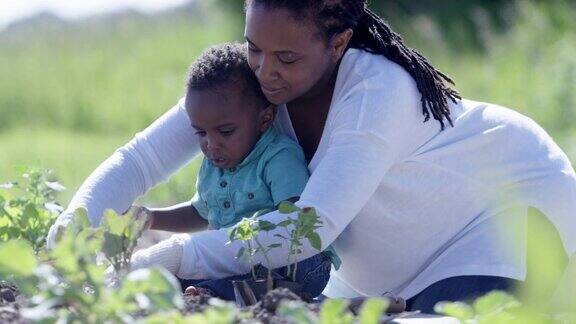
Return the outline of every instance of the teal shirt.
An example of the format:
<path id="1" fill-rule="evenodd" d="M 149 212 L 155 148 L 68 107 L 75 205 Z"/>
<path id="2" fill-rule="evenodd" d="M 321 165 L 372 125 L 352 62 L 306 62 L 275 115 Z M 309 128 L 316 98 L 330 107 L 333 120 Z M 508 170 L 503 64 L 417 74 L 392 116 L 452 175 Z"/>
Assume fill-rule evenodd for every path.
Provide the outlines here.
<path id="1" fill-rule="evenodd" d="M 213 165 L 209 160 L 204 159 L 199 172 L 196 187 L 197 191 L 192 200 L 192 204 L 203 218 L 207 219 L 211 229 L 217 229 L 232 226 L 245 217 L 249 217 L 259 210 L 266 209 L 274 210 L 281 201 L 300 196 L 309 178 L 309 173 L 303 152 L 300 146 L 292 140 L 278 132 L 274 127 L 270 127 L 260 138 L 250 153 L 237 167 L 229 169 L 222 169 Z"/>
<path id="2" fill-rule="evenodd" d="M 208 220 L 210 229 L 218 229 L 233 226 L 243 218 L 250 217 L 256 212 L 264 209 L 275 210 L 277 205 L 281 202 L 291 198 L 300 196 L 309 178 L 309 173 L 302 148 L 296 143 L 287 137 L 279 133 L 274 127 L 270 127 L 261 137 L 247 157 L 236 168 L 224 169 L 214 166 L 209 160 L 204 159 L 199 172 L 196 185 L 196 193 L 192 200 L 192 204 L 201 216 Z M 330 245 L 324 252 L 330 259 L 335 268 L 339 268 L 341 260 Z"/>

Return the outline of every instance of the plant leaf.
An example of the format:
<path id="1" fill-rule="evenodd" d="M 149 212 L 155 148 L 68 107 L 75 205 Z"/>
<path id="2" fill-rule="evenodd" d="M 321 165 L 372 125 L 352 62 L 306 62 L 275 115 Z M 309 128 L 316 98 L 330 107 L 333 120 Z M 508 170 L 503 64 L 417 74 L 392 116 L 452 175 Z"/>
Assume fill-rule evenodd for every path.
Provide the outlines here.
<path id="1" fill-rule="evenodd" d="M 107 256 L 105 257 L 111 258 L 123 252 L 125 248 L 124 243 L 124 238 L 120 235 L 114 234 L 110 232 L 104 232 L 104 243 L 102 247 L 102 252 Z"/>
<path id="2" fill-rule="evenodd" d="M 299 211 L 301 209 L 295 205 L 291 202 L 287 201 L 282 201 L 278 206 L 278 211 L 283 214 L 287 214 Z"/>
<path id="3" fill-rule="evenodd" d="M 454 317 L 463 322 L 473 319 L 475 315 L 474 310 L 470 306 L 465 303 L 461 302 L 438 302 L 434 307 L 434 312 Z"/>
<path id="4" fill-rule="evenodd" d="M 380 298 L 369 298 L 363 302 L 359 315 L 359 319 L 361 324 L 369 324 L 380 323 L 380 319 L 382 315 L 387 308 L 389 304 L 387 300 Z"/>
<path id="5" fill-rule="evenodd" d="M 254 213 L 252 217 L 255 218 L 261 217 L 263 215 L 268 213 L 272 211 L 272 210 L 265 208 L 267 209 L 262 209 Z"/>
<path id="6" fill-rule="evenodd" d="M 4 243 L 0 243 L 0 277 L 5 278 L 12 275 L 24 277 L 32 275 L 37 263 L 32 247 L 27 242 L 12 240 Z"/>
<path id="7" fill-rule="evenodd" d="M 243 247 L 237 252 L 236 257 L 237 259 L 241 259 L 243 257 L 244 253 L 247 250 L 245 249 L 247 248 Z"/>
<path id="8" fill-rule="evenodd" d="M 319 251 L 321 250 L 321 245 L 322 245 L 320 236 L 315 232 L 310 232 L 307 236 L 307 238 L 310 243 L 312 247 Z"/>
<path id="9" fill-rule="evenodd" d="M 500 291 L 494 291 L 476 299 L 473 304 L 474 309 L 478 315 L 483 315 L 499 311 L 503 311 L 508 309 L 518 307 L 522 305 L 512 296 L 504 292 Z"/>
<path id="10" fill-rule="evenodd" d="M 351 323 L 353 322 L 353 318 L 352 314 L 346 312 L 347 304 L 346 300 L 340 299 L 327 299 L 322 305 L 320 311 L 320 323 L 325 324 L 339 323 L 344 324 Z"/>
<path id="11" fill-rule="evenodd" d="M 132 218 L 127 215 L 125 216 L 118 215 L 115 211 L 109 209 L 104 212 L 102 220 L 105 229 L 107 229 L 111 233 L 116 235 L 120 235 L 120 236 L 124 235 L 126 231 Z"/>
<path id="12" fill-rule="evenodd" d="M 272 230 L 276 228 L 276 225 L 273 223 L 269 221 L 263 220 L 259 220 L 258 223 L 259 229 L 267 232 Z"/>

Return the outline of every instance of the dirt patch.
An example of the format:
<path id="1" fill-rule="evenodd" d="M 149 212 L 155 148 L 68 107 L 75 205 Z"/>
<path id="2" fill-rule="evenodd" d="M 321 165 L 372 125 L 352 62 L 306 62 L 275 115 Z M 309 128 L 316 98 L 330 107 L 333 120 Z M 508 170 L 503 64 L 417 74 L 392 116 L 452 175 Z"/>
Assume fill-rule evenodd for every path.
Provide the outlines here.
<path id="1" fill-rule="evenodd" d="M 16 285 L 6 281 L 0 281 L 0 323 L 28 323 L 23 320 L 20 314 L 20 309 L 21 305 L 25 302 L 25 298 L 21 295 Z"/>
<path id="2" fill-rule="evenodd" d="M 291 301 L 302 302 L 301 298 L 286 288 L 279 288 L 267 293 L 260 302 L 254 305 L 241 309 L 252 314 L 252 318 L 265 324 L 270 323 L 289 323 L 287 320 L 279 315 L 278 309 L 282 301 Z M 19 291 L 16 285 L 5 281 L 0 281 L 0 323 L 14 323 L 18 324 L 25 323 L 30 323 L 21 317 L 20 309 L 26 304 L 27 300 Z M 185 307 L 182 311 L 183 314 L 191 314 L 203 312 L 212 306 L 210 301 L 213 297 L 206 295 L 194 296 L 184 295 Z M 309 304 L 303 302 L 306 308 L 314 312 L 318 312 L 319 304 Z M 139 319 L 146 314 L 133 314 Z"/>

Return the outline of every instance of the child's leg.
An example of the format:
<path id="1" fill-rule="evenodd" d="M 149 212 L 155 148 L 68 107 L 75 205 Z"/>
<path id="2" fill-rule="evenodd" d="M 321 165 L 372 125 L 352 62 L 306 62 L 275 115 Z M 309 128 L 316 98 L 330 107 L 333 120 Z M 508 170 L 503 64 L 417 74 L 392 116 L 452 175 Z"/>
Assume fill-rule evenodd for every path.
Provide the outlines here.
<path id="1" fill-rule="evenodd" d="M 312 298 L 320 295 L 327 283 L 330 275 L 331 263 L 330 259 L 324 253 L 320 253 L 298 263 L 296 275 L 296 281 L 303 285 L 303 293 Z M 232 281 L 252 279 L 252 273 L 234 276 L 221 279 L 203 280 L 195 280 L 179 279 L 183 290 L 190 286 L 207 289 L 215 296 L 225 300 L 231 301 L 235 300 L 234 291 Z M 286 266 L 272 270 L 272 276 L 277 279 L 286 277 Z M 255 270 L 258 278 L 265 278 L 267 274 L 267 269 L 259 264 Z"/>
<path id="2" fill-rule="evenodd" d="M 296 282 L 302 283 L 302 293 L 311 298 L 317 297 L 321 294 L 329 280 L 331 267 L 331 259 L 323 253 L 319 253 L 298 263 L 296 275 Z M 285 272 L 281 273 L 285 275 Z"/>

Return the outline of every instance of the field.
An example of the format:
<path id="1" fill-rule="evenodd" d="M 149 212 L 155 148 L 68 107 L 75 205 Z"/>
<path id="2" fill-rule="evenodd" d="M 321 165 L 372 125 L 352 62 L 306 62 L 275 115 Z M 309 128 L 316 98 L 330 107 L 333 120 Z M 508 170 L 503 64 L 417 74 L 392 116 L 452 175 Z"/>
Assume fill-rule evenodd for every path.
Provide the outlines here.
<path id="1" fill-rule="evenodd" d="M 111 18 L 66 24 L 50 24 L 40 32 L 16 29 L 0 35 L 0 183 L 16 178 L 16 165 L 37 165 L 54 169 L 60 181 L 69 188 L 60 198 L 65 203 L 88 174 L 117 148 L 172 106 L 182 95 L 185 74 L 188 66 L 199 52 L 208 45 L 229 40 L 242 40 L 242 18 L 213 10 L 208 5 L 159 16 L 143 17 L 136 14 L 126 14 Z M 576 122 L 576 22 L 573 3 L 561 1 L 550 3 L 519 1 L 507 8 L 509 19 L 505 27 L 493 25 L 482 10 L 475 12 L 471 19 L 481 46 L 461 42 L 462 38 L 441 28 L 442 23 L 424 14 L 389 19 L 411 46 L 418 49 L 443 71 L 452 76 L 464 97 L 476 100 L 493 102 L 513 108 L 533 118 L 552 134 L 572 159 L 576 159 L 576 143 L 573 139 Z M 144 200 L 156 204 L 168 204 L 192 197 L 196 162 L 178 174 L 167 184 L 152 191 Z"/>
<path id="2" fill-rule="evenodd" d="M 47 15 L 0 33 L 0 185 L 12 180 L 22 181 L 19 165 L 54 169 L 54 178 L 66 186 L 67 190 L 56 194 L 56 199 L 65 206 L 83 180 L 107 157 L 176 103 L 182 95 L 187 67 L 202 49 L 212 44 L 233 40 L 242 40 L 242 16 L 214 7 L 216 0 L 152 16 L 129 12 L 77 22 L 63 22 Z M 437 67 L 455 80 L 457 88 L 465 98 L 495 103 L 512 108 L 533 118 L 549 132 L 575 163 L 576 155 L 576 2 L 568 0 L 548 1 L 527 0 L 477 1 L 473 3 L 506 4 L 494 7 L 468 7 L 463 14 L 459 5 L 435 14 L 423 10 L 411 13 L 381 11 L 396 30 L 400 31 L 407 43 L 421 52 Z M 546 322 L 552 317 L 562 323 L 562 314 L 542 314 L 541 303 L 552 288 L 563 262 L 558 242 L 545 236 L 545 232 L 552 232 L 548 223 L 536 223 L 528 234 L 530 243 L 538 247 L 536 261 L 528 267 L 534 278 L 521 297 L 535 323 Z M 163 184 L 150 191 L 141 201 L 150 206 L 167 205 L 191 198 L 200 157 Z M 23 261 L 6 262 L 0 268 L 0 277 L 22 270 L 23 286 L 33 267 L 13 266 L 26 263 L 25 257 L 33 253 L 17 243 L 0 246 L 0 262 L 17 254 Z M 496 295 L 488 298 L 491 306 L 500 307 L 496 313 L 500 316 L 508 307 L 517 308 L 509 296 Z M 447 313 L 483 317 L 475 307 L 454 305 Z M 0 241 L 9 240 L 3 235 L 11 232 L 5 218 L 0 223 Z M 105 315 L 116 306 L 109 302 L 94 316 Z M 84 246 L 70 237 L 67 248 L 81 250 Z M 74 276 L 77 271 L 68 273 L 80 288 L 85 283 Z M 101 287 L 104 297 L 118 293 Z M 131 300 L 124 305 L 132 311 L 136 301 Z M 64 253 L 91 260 L 91 255 Z M 565 298 L 574 311 L 573 298 Z M 166 278 L 151 272 L 160 282 Z M 97 301 L 85 309 L 88 315 Z M 75 310 L 75 299 L 71 299 L 70 309 Z M 174 287 L 169 287 L 170 294 L 178 294 Z M 564 296 L 571 296 L 570 287 L 564 287 L 567 292 Z M 1 282 L 0 290 L 9 289 Z M 44 211 L 44 205 L 40 204 L 36 208 Z"/>

